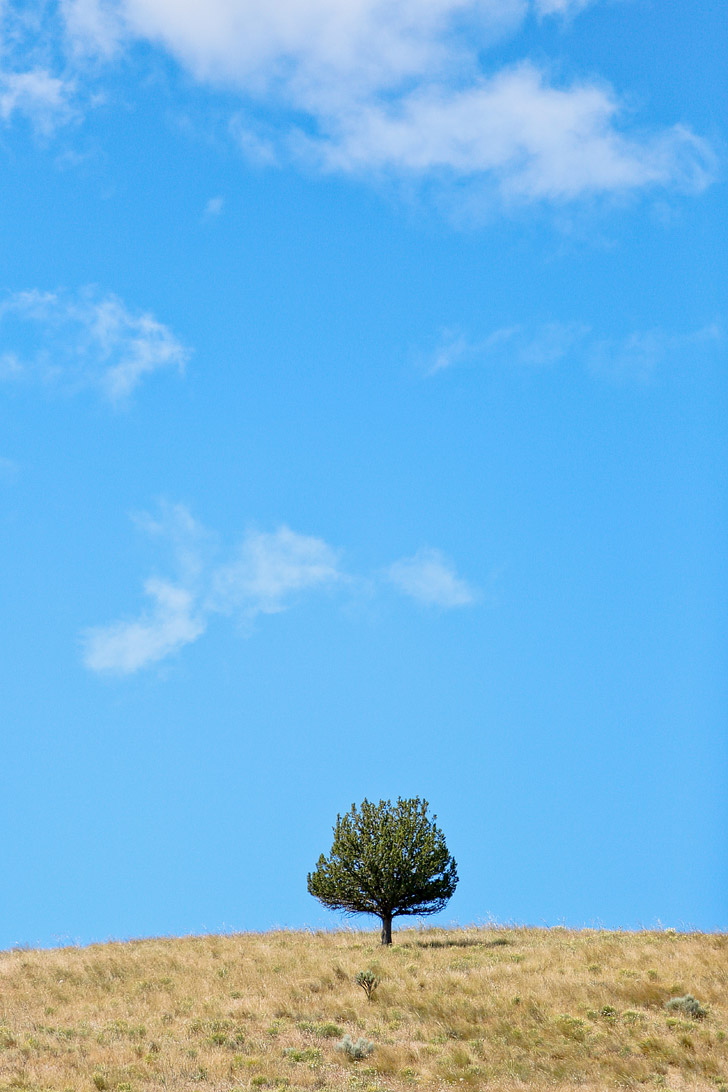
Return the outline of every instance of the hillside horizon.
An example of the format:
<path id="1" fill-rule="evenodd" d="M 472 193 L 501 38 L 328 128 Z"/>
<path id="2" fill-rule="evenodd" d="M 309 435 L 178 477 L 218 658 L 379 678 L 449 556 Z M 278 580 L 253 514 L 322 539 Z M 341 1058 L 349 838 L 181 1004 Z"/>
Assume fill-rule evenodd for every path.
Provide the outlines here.
<path id="1" fill-rule="evenodd" d="M 330 926 L 312 925 L 274 925 L 269 928 L 216 928 L 175 932 L 145 933 L 85 939 L 59 935 L 53 943 L 21 941 L 0 949 L 0 957 L 17 952 L 52 952 L 70 950 L 87 950 L 92 948 L 160 941 L 200 940 L 206 938 L 264 937 L 273 935 L 328 936 L 340 934 L 375 938 L 377 947 L 381 946 L 379 927 L 375 924 L 369 925 L 354 922 L 335 923 Z M 476 920 L 462 924 L 455 920 L 444 923 L 431 924 L 424 920 L 418 920 L 416 924 L 398 926 L 396 917 L 392 932 L 395 945 L 397 934 L 414 933 L 420 934 L 437 933 L 451 934 L 479 932 L 506 932 L 533 931 L 550 933 L 565 932 L 576 934 L 587 934 L 639 936 L 644 934 L 717 937 L 728 936 L 728 928 L 701 929 L 688 924 L 668 925 L 659 921 L 653 925 L 606 926 L 595 922 L 577 925 L 561 923 L 552 924 L 515 921 Z M 357 918 L 367 915 L 353 915 Z"/>
<path id="2" fill-rule="evenodd" d="M 118 941 L 52 949 L 14 949 L 0 953 L 0 1090 L 115 1092 L 269 1089 L 401 1092 L 410 1089 L 441 1090 L 455 1086 L 470 1090 L 660 1088 L 681 1092 L 719 1092 L 728 1088 L 728 935 L 720 933 L 508 927 L 399 929 L 392 947 L 382 948 L 377 933 L 363 930 L 309 931 L 291 930 Z M 380 980 L 369 1001 L 355 979 L 362 970 Z M 693 1011 L 678 1000 L 688 995 L 698 1002 Z M 347 1055 L 358 1042 L 361 1058 Z"/>

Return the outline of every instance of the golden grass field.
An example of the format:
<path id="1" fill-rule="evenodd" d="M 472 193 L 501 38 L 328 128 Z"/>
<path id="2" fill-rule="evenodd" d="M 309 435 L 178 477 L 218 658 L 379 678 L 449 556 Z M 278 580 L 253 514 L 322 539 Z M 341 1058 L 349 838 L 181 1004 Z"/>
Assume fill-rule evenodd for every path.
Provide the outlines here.
<path id="1" fill-rule="evenodd" d="M 655 1088 L 728 1092 L 728 935 L 488 927 L 457 930 L 426 929 L 396 932 L 393 947 L 383 950 L 375 933 L 348 931 L 325 933 L 282 932 L 146 940 L 50 950 L 13 950 L 0 955 L 0 1089 L 139 1092 L 144 1089 L 227 1092 L 234 1089 L 344 1090 L 367 1092 L 462 1088 L 468 1090 Z M 665 1000 L 690 992 L 708 1009 L 702 1020 L 665 1010 Z M 344 1033 L 374 1043 L 370 1057 L 354 1062 L 335 1047 Z M 358 971 L 372 968 L 382 979 L 370 1002 L 353 980 Z"/>

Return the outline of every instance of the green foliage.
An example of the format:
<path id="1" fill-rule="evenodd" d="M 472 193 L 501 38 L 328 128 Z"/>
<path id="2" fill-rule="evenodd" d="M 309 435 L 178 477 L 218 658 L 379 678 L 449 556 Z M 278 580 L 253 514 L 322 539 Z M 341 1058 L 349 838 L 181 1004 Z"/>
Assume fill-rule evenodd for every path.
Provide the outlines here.
<path id="1" fill-rule="evenodd" d="M 351 1060 L 356 1061 L 362 1060 L 370 1055 L 374 1049 L 374 1044 L 363 1037 L 353 1041 L 347 1033 L 340 1042 L 336 1045 L 336 1049 L 341 1052 L 346 1054 Z"/>
<path id="2" fill-rule="evenodd" d="M 586 1032 L 584 1022 L 580 1019 L 567 1014 L 557 1017 L 557 1024 L 562 1034 L 568 1039 L 580 1042 L 586 1038 Z"/>
<path id="3" fill-rule="evenodd" d="M 300 1030 L 311 1033 L 320 1038 L 336 1038 L 342 1034 L 342 1028 L 337 1024 L 330 1022 L 319 1023 L 311 1021 L 301 1021 L 296 1025 Z"/>
<path id="4" fill-rule="evenodd" d="M 664 1006 L 668 1011 L 679 1012 L 697 1019 L 702 1019 L 707 1015 L 707 1011 L 701 1003 L 696 998 L 689 994 L 682 996 L 673 998 L 666 1002 Z"/>
<path id="5" fill-rule="evenodd" d="M 4 1025 L 0 1025 L 0 1049 L 6 1049 L 16 1045 L 16 1038 L 11 1029 Z"/>
<path id="6" fill-rule="evenodd" d="M 288 1047 L 283 1050 L 283 1055 L 293 1062 L 307 1062 L 311 1064 L 315 1064 L 321 1061 L 322 1055 L 321 1050 L 311 1047 L 302 1048 Z"/>
<path id="7" fill-rule="evenodd" d="M 355 978 L 356 984 L 360 986 L 365 992 L 368 1000 L 371 1000 L 374 992 L 380 983 L 380 978 L 374 974 L 371 970 L 359 971 Z"/>
<path id="8" fill-rule="evenodd" d="M 443 834 L 427 814 L 428 803 L 418 798 L 398 799 L 396 804 L 381 799 L 377 805 L 365 799 L 358 809 L 355 803 L 347 814 L 337 816 L 332 847 L 329 856 L 321 855 L 315 869 L 307 878 L 309 892 L 329 908 L 355 913 L 368 913 L 380 917 L 383 925 L 382 943 L 391 943 L 391 925 L 393 917 L 405 915 L 428 915 L 442 910 L 454 892 L 458 879 L 455 862 L 448 852 Z"/>

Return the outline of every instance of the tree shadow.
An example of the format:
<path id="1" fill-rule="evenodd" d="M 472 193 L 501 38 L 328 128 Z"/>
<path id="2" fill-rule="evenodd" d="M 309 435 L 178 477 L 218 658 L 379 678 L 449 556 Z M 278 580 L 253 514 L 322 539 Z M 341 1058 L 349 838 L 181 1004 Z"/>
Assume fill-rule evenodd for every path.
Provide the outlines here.
<path id="1" fill-rule="evenodd" d="M 420 936 L 400 943 L 396 946 L 403 948 L 465 948 L 469 947 L 486 948 L 494 948 L 510 946 L 513 942 L 505 937 L 497 937 L 491 940 L 485 940 L 474 937 L 428 937 Z"/>

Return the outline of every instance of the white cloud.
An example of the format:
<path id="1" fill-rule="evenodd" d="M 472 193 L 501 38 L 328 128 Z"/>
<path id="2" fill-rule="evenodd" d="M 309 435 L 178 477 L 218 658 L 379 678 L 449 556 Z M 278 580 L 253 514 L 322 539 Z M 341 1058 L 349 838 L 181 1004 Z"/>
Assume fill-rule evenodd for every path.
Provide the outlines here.
<path id="1" fill-rule="evenodd" d="M 684 333 L 674 333 L 658 327 L 649 330 L 635 331 L 621 338 L 607 338 L 595 339 L 587 348 L 586 359 L 589 370 L 598 377 L 611 380 L 648 380 L 663 361 L 692 350 L 714 346 L 723 342 L 724 336 L 722 324 L 715 322 L 690 332 Z"/>
<path id="2" fill-rule="evenodd" d="M 523 64 L 464 90 L 427 86 L 388 104 L 368 104 L 333 119 L 328 138 L 309 138 L 305 142 L 329 170 L 358 171 L 371 169 L 419 174 L 442 171 L 452 176 L 490 178 L 507 198 L 567 200 L 591 194 L 625 191 L 651 185 L 678 184 L 687 189 L 702 189 L 711 177 L 711 155 L 707 145 L 681 126 L 642 141 L 622 136 L 614 125 L 620 108 L 611 93 L 587 83 L 555 89 L 532 64 Z"/>
<path id="3" fill-rule="evenodd" d="M 238 114 L 231 119 L 230 126 L 230 132 L 234 140 L 245 157 L 250 163 L 259 167 L 278 165 L 280 158 L 277 148 L 278 136 L 274 129 L 254 125 L 242 115 Z"/>
<path id="4" fill-rule="evenodd" d="M 453 608 L 472 605 L 477 601 L 477 591 L 457 575 L 450 561 L 439 550 L 424 548 L 411 557 L 398 560 L 387 569 L 387 577 L 401 592 L 425 605 L 446 608 Z"/>
<path id="5" fill-rule="evenodd" d="M 185 505 L 162 501 L 159 506 L 159 514 L 155 517 L 146 512 L 132 514 L 133 521 L 140 530 L 169 548 L 177 582 L 193 588 L 202 580 L 207 569 L 213 564 L 217 548 L 217 537 L 195 519 Z"/>
<path id="6" fill-rule="evenodd" d="M 423 371 L 430 376 L 458 365 L 478 363 L 526 367 L 548 367 L 566 360 L 581 360 L 594 375 L 606 378 L 646 379 L 659 363 L 682 350 L 708 348 L 723 341 L 723 327 L 718 321 L 686 333 L 675 333 L 659 328 L 631 332 L 620 337 L 600 337 L 583 323 L 554 321 L 528 328 L 520 325 L 499 328 L 482 339 L 470 339 L 463 332 L 444 331 L 434 351 L 424 362 Z"/>
<path id="7" fill-rule="evenodd" d="M 248 530 L 228 560 L 219 560 L 216 537 L 199 524 L 184 505 L 162 505 L 159 517 L 135 516 L 138 527 L 171 546 L 174 576 L 168 579 L 152 578 L 143 587 L 153 604 L 137 618 L 88 629 L 82 635 L 85 666 L 96 672 L 126 675 L 151 665 L 198 639 L 215 616 L 232 616 L 249 632 L 256 617 L 280 613 L 295 606 L 306 595 L 359 583 L 343 571 L 339 553 L 323 539 L 296 532 L 284 525 L 272 532 Z M 455 573 L 444 557 L 435 550 L 424 550 L 413 557 L 397 562 L 384 572 L 384 579 L 418 601 L 447 608 L 474 603 L 477 593 Z"/>
<path id="8" fill-rule="evenodd" d="M 538 14 L 542 16 L 551 16 L 555 15 L 570 16 L 575 14 L 584 9 L 593 0 L 534 0 L 534 6 Z"/>
<path id="9" fill-rule="evenodd" d="M 121 16 L 115 4 L 106 0 L 60 0 L 60 7 L 64 18 L 66 30 L 75 52 L 82 52 L 90 49 L 104 57 L 109 57 L 115 53 L 124 34 Z"/>
<path id="10" fill-rule="evenodd" d="M 329 171 L 369 175 L 382 172 L 407 179 L 474 180 L 482 182 L 484 199 L 495 190 L 508 200 L 564 201 L 659 186 L 698 191 L 712 180 L 715 166 L 709 145 L 684 126 L 667 127 L 649 134 L 629 132 L 618 95 L 602 82 L 572 80 L 556 86 L 546 72 L 529 62 L 487 74 L 482 57 L 498 38 L 517 32 L 530 9 L 542 17 L 575 15 L 589 0 L 476 0 L 306 0 L 162 0 L 63 0 L 63 10 L 71 38 L 108 54 L 121 39 L 150 41 L 167 50 L 200 81 L 237 90 L 247 105 L 269 111 L 265 127 L 258 125 L 248 109 L 231 123 L 231 132 L 246 155 L 260 164 L 303 156 Z"/>
<path id="11" fill-rule="evenodd" d="M 272 533 L 250 531 L 244 538 L 233 561 L 214 572 L 210 601 L 211 608 L 225 613 L 240 610 L 250 617 L 260 613 L 271 614 L 284 610 L 295 593 L 316 587 L 334 583 L 342 578 L 339 566 L 338 554 L 322 539 L 299 534 L 284 526 Z"/>
<path id="12" fill-rule="evenodd" d="M 554 364 L 568 356 L 589 333 L 589 327 L 576 323 L 549 322 L 530 330 L 519 325 L 498 328 L 480 340 L 471 340 L 462 332 L 443 331 L 440 341 L 434 352 L 425 363 L 425 374 L 431 375 L 466 362 L 494 362 L 524 366 L 542 367 Z"/>
<path id="13" fill-rule="evenodd" d="M 18 72 L 9 71 L 0 72 L 0 118 L 7 123 L 16 113 L 28 118 L 37 130 L 47 134 L 58 125 L 67 121 L 73 116 L 72 99 L 74 88 L 72 82 L 53 75 L 45 69 L 40 68 Z"/>
<path id="14" fill-rule="evenodd" d="M 85 665 L 93 671 L 127 674 L 159 661 L 202 635 L 206 627 L 206 620 L 196 613 L 193 595 L 187 590 L 161 580 L 151 579 L 145 583 L 145 592 L 153 601 L 154 606 L 137 620 L 89 629 L 83 636 Z"/>
<path id="15" fill-rule="evenodd" d="M 64 381 L 74 384 L 95 386 L 109 400 L 116 403 L 124 401 L 147 375 L 168 368 L 183 370 L 190 353 L 168 328 L 148 312 L 133 313 L 116 295 L 98 297 L 89 289 L 79 293 L 27 291 L 11 295 L 0 303 L 0 318 L 4 340 L 14 337 L 23 345 L 23 350 L 7 350 L 0 363 L 0 377 L 24 376 L 39 378 L 45 381 Z"/>
<path id="16" fill-rule="evenodd" d="M 85 322 L 92 345 L 100 350 L 100 357 L 104 364 L 101 385 L 112 402 L 129 395 L 145 375 L 170 366 L 182 370 L 190 354 L 168 328 L 148 313 L 132 314 L 116 296 L 109 296 L 77 314 L 81 322 Z"/>
<path id="17" fill-rule="evenodd" d="M 589 327 L 576 323 L 548 322 L 538 328 L 534 334 L 523 336 L 516 345 L 513 355 L 514 362 L 522 366 L 544 367 L 556 364 L 570 355 L 589 333 Z"/>
<path id="18" fill-rule="evenodd" d="M 122 0 L 115 6 L 130 34 L 162 43 L 200 79 L 228 83 L 256 94 L 280 93 L 304 108 L 365 97 L 437 71 L 452 70 L 469 52 L 458 38 L 458 30 L 466 27 L 484 45 L 505 28 L 516 28 L 528 7 L 523 0 L 306 0 L 271 0 L 263 5 L 255 0 Z"/>
<path id="19" fill-rule="evenodd" d="M 426 374 L 431 375 L 450 368 L 472 355 L 473 347 L 466 336 L 461 331 L 443 330 L 439 343 L 434 353 L 425 366 Z"/>
<path id="20" fill-rule="evenodd" d="M 216 196 L 209 199 L 205 206 L 204 213 L 204 218 L 209 219 L 218 217 L 222 213 L 224 206 L 224 198 L 221 196 Z"/>
<path id="21" fill-rule="evenodd" d="M 10 380 L 20 378 L 24 372 L 24 367 L 16 353 L 7 351 L 0 354 L 0 380 Z"/>
<path id="22" fill-rule="evenodd" d="M 134 517 L 139 528 L 170 545 L 176 576 L 171 580 L 154 578 L 147 581 L 144 588 L 154 605 L 137 619 L 89 629 L 82 635 L 85 666 L 99 672 L 130 674 L 160 660 L 201 637 L 213 615 L 232 615 L 249 624 L 257 615 L 277 613 L 290 608 L 300 593 L 331 585 L 342 579 L 337 553 L 321 539 L 299 534 L 284 526 L 271 533 L 250 530 L 243 537 L 231 561 L 221 563 L 216 560 L 216 538 L 192 517 L 185 505 L 162 505 L 158 519 L 145 514 Z"/>

